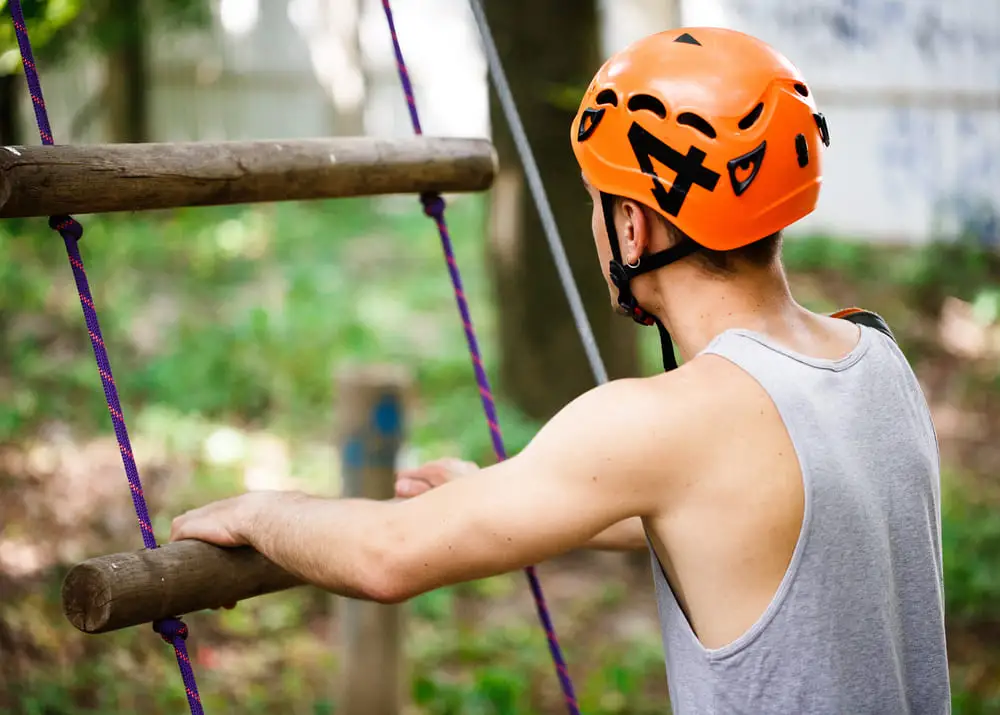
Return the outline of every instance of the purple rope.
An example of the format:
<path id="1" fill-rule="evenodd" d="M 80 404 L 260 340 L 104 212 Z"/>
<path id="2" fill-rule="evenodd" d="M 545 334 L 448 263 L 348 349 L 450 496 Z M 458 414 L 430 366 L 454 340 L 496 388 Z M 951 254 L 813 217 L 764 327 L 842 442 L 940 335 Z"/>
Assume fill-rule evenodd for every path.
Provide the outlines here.
<path id="1" fill-rule="evenodd" d="M 59 233 L 63 239 L 76 284 L 84 316 L 129 485 L 140 530 L 145 548 L 154 549 L 158 547 L 153 531 L 135 459 L 132 450 L 112 371 L 78 244 L 83 234 L 83 226 L 70 216 L 54 216 L 49 219 L 49 226 Z M 10 9 L 40 136 L 43 144 L 52 146 L 54 142 L 20 0 L 11 0 Z M 177 661 L 184 683 L 188 702 L 192 715 L 204 715 L 185 641 L 188 634 L 187 626 L 177 618 L 169 618 L 152 623 L 153 629 L 167 642 L 173 645 Z"/>
<path id="2" fill-rule="evenodd" d="M 437 226 L 467 341 L 478 385 L 482 403 L 496 456 L 501 461 L 507 458 L 490 384 L 483 365 L 481 354 L 445 218 L 445 202 L 439 194 L 429 193 L 420 196 L 425 213 L 434 220 Z M 568 712 L 572 715 L 580 715 L 573 687 L 535 568 L 531 566 L 525 569 L 540 621 L 544 629 L 552 659 L 555 666 Z M 407 67 L 404 60 L 393 19 L 390 0 L 383 0 L 382 4 L 390 31 L 395 54 L 398 72 L 405 95 L 414 132 L 418 135 L 423 134 L 416 105 L 414 92 Z"/>

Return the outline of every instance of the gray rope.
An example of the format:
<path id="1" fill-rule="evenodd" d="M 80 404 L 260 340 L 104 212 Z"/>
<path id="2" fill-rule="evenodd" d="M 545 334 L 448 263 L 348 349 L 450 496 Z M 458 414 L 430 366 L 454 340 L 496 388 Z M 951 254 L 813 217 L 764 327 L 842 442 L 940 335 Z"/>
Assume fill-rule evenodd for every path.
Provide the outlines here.
<path id="1" fill-rule="evenodd" d="M 566 296 L 592 372 L 597 384 L 608 382 L 608 375 L 582 302 L 537 165 L 513 97 L 480 0 L 469 0 L 482 41 L 489 68 L 489 74 L 499 99 L 523 166 L 530 190 Z"/>

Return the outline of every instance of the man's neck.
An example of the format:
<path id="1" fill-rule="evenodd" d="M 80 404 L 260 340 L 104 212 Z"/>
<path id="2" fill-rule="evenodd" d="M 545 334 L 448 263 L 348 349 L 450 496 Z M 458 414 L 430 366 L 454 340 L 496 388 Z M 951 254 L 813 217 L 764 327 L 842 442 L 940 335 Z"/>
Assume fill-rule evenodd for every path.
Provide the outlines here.
<path id="1" fill-rule="evenodd" d="M 807 312 L 794 301 L 782 268 L 776 265 L 773 269 L 752 269 L 724 276 L 711 276 L 698 266 L 677 265 L 650 275 L 655 299 L 649 301 L 649 310 L 664 324 L 678 348 L 683 360 L 689 360 L 708 345 L 716 336 L 730 329 L 741 328 L 780 336 L 800 322 Z"/>

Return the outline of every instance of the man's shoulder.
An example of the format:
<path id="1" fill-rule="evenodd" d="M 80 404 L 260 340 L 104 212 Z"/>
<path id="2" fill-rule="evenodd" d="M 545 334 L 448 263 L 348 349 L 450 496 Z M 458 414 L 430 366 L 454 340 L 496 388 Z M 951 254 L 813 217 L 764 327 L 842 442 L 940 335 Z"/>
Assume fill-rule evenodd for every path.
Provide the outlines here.
<path id="1" fill-rule="evenodd" d="M 594 421 L 597 428 L 623 434 L 620 430 L 627 425 L 627 430 L 651 434 L 670 443 L 676 435 L 684 442 L 704 428 L 719 429 L 721 419 L 731 422 L 744 412 L 750 414 L 757 406 L 761 390 L 752 378 L 728 360 L 714 355 L 700 355 L 674 370 L 646 377 L 628 378 L 613 380 L 580 396 L 569 409 L 578 416 Z"/>
<path id="2" fill-rule="evenodd" d="M 547 423 L 516 459 L 531 470 L 546 470 L 592 478 L 599 474 L 630 494 L 655 494 L 675 493 L 678 485 L 705 471 L 706 460 L 715 459 L 724 435 L 745 433 L 752 427 L 754 414 L 760 414 L 760 403 L 751 404 L 737 368 L 720 360 L 699 357 L 671 372 L 648 377 L 617 379 L 594 388 L 576 398 Z"/>
<path id="3" fill-rule="evenodd" d="M 611 461 L 622 467 L 633 469 L 636 461 L 648 460 L 645 447 L 655 444 L 668 448 L 684 439 L 685 426 L 699 407 L 695 388 L 687 377 L 689 369 L 678 369 L 667 375 L 616 379 L 595 387 L 580 395 L 568 404 L 543 427 L 526 451 L 533 452 L 543 451 L 555 456 L 568 457 L 571 451 L 574 459 L 596 459 Z"/>
<path id="4" fill-rule="evenodd" d="M 683 415 L 688 419 L 702 412 L 709 412 L 732 405 L 754 382 L 747 373 L 730 361 L 718 355 L 707 353 L 699 355 L 673 370 L 646 377 L 615 380 L 595 389 L 594 401 L 610 403 L 627 402 L 637 408 L 653 410 L 658 413 L 666 411 Z"/>

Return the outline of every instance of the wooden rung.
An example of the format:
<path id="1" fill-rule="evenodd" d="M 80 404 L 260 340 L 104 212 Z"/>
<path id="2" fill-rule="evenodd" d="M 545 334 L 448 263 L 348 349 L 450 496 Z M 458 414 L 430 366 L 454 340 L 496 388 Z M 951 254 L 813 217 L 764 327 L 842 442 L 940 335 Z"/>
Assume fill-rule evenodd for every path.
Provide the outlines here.
<path id="1" fill-rule="evenodd" d="M 169 143 L 0 147 L 0 218 L 164 209 L 178 207 L 300 200 L 403 193 L 483 191 L 491 186 L 497 171 L 497 156 L 490 141 L 482 139 L 415 137 L 396 139 L 358 137 L 280 141 Z"/>
<path id="2" fill-rule="evenodd" d="M 110 555 L 94 558 L 74 566 L 66 576 L 61 590 L 64 615 L 78 629 L 86 633 L 103 633 L 201 610 L 224 607 L 245 599 L 302 585 L 302 581 L 250 548 L 224 549 L 197 541 L 178 541 L 156 549 Z"/>

